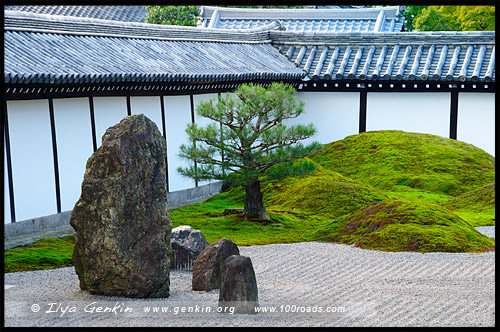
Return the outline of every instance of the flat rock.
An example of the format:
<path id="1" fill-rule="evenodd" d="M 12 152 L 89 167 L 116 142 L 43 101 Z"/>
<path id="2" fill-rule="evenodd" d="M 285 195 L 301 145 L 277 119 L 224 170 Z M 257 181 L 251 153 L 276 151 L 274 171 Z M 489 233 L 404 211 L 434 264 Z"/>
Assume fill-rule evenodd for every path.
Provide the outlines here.
<path id="1" fill-rule="evenodd" d="M 165 297 L 169 296 L 171 247 L 170 243 L 171 229 L 171 222 L 167 208 L 166 187 L 166 143 L 154 122 L 141 114 L 126 117 L 118 124 L 109 128 L 103 136 L 102 145 L 88 160 L 82 186 L 82 193 L 71 214 L 70 223 L 77 233 L 73 258 L 81 289 L 96 294 L 125 296 L 130 297 Z"/>
<path id="2" fill-rule="evenodd" d="M 230 240 L 225 238 L 223 238 L 211 245 L 210 245 L 198 256 L 193 265 L 192 289 L 198 291 L 209 291 L 213 289 L 220 289 L 220 276 L 224 260 L 231 255 L 239 255 L 239 250 L 236 244 Z"/>

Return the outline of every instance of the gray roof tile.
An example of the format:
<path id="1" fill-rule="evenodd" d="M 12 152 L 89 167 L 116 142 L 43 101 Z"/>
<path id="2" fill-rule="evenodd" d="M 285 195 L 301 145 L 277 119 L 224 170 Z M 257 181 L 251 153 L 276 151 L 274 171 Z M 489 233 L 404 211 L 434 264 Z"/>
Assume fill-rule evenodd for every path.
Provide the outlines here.
<path id="1" fill-rule="evenodd" d="M 251 9 L 202 6 L 198 20 L 198 27 L 210 27 L 226 29 L 237 29 L 254 28 L 266 25 L 273 21 L 278 20 L 286 31 L 299 32 L 393 32 L 402 31 L 404 22 L 399 6 L 379 8 L 321 9 Z"/>
<path id="2" fill-rule="evenodd" d="M 68 83 L 91 82 L 147 82 L 203 81 L 207 82 L 232 81 L 244 78 L 249 80 L 260 79 L 299 79 L 304 76 L 304 72 L 293 65 L 270 44 L 268 33 L 264 30 L 236 31 L 130 23 L 5 11 L 4 56 L 5 70 L 4 74 L 6 83 L 30 83 L 53 82 Z"/>
<path id="3" fill-rule="evenodd" d="M 56 15 L 80 17 L 111 20 L 135 22 L 144 22 L 147 13 L 145 6 L 101 6 L 87 5 L 83 6 L 43 5 L 11 5 L 5 6 L 5 10 L 11 10 L 36 13 L 41 14 Z"/>
<path id="4" fill-rule="evenodd" d="M 437 32 L 427 33 L 423 32 L 375 33 L 350 34 L 342 33 L 296 33 L 274 30 L 269 33 L 274 46 L 313 79 L 336 80 L 356 79 L 367 80 L 412 80 L 466 81 L 495 81 L 495 32 Z"/>

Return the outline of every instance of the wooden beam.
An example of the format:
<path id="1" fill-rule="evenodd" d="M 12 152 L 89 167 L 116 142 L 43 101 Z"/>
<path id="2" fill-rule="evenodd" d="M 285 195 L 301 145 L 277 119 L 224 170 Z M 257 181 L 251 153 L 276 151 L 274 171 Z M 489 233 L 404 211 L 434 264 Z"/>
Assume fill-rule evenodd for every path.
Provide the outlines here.
<path id="1" fill-rule="evenodd" d="M 131 104 L 130 95 L 127 95 L 126 98 L 127 111 L 127 115 L 130 116 L 131 114 Z"/>
<path id="2" fill-rule="evenodd" d="M 194 109 L 195 111 L 194 103 L 194 99 L 193 94 L 190 94 L 190 102 L 191 118 L 193 125 L 195 122 L 195 116 Z M 198 162 L 194 161 L 194 166 L 196 174 L 197 174 L 197 163 Z M 198 180 L 196 176 L 195 179 L 195 187 L 198 187 Z M 193 143 L 196 147 L 196 142 L 194 142 Z"/>
<path id="3" fill-rule="evenodd" d="M 360 95 L 359 124 L 359 133 L 366 132 L 366 127 L 367 107 L 367 92 L 366 90 L 362 90 L 360 91 Z"/>
<path id="4" fill-rule="evenodd" d="M 166 128 L 165 113 L 164 97 L 165 96 L 161 95 L 159 96 L 160 100 L 160 104 L 162 121 L 162 129 L 164 138 L 166 143 L 167 151 L 168 153 L 168 145 Z M 168 154 L 166 158 L 165 156 L 166 170 L 166 182 L 167 192 L 169 192 L 169 184 L 168 165 Z"/>
<path id="5" fill-rule="evenodd" d="M 95 113 L 94 108 L 93 97 L 91 96 L 89 96 L 89 106 L 91 125 L 91 129 L 93 145 L 93 151 L 94 153 L 97 149 L 97 141 L 96 130 Z"/>
<path id="6" fill-rule="evenodd" d="M 57 213 L 61 213 L 61 205 L 60 182 L 59 175 L 58 158 L 58 154 L 55 123 L 53 101 L 52 97 L 48 99 L 49 107 L 49 115 L 50 119 L 51 133 L 53 153 L 53 158 L 55 181 L 56 201 Z"/>
<path id="7" fill-rule="evenodd" d="M 8 101 L 4 100 L 4 133 L 6 156 L 5 154 L 7 166 L 7 175 L 9 183 L 10 210 L 11 218 L 11 224 L 16 222 L 14 189 L 12 168 L 12 164 L 10 144 L 10 138 L 8 122 L 8 117 L 7 102 Z"/>
<path id="8" fill-rule="evenodd" d="M 458 101 L 459 97 L 458 95 L 458 91 L 453 91 L 451 92 L 450 113 L 450 138 L 453 139 L 457 139 L 457 134 L 458 114 Z"/>

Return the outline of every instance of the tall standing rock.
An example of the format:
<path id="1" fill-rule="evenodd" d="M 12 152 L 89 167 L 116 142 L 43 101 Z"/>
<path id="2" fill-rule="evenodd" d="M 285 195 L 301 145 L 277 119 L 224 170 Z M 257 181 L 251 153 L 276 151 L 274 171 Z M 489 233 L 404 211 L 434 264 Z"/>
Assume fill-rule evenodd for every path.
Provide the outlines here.
<path id="1" fill-rule="evenodd" d="M 76 272 L 80 281 L 80 288 L 96 294 L 136 297 L 165 297 L 169 296 L 171 247 L 170 240 L 172 226 L 167 208 L 166 187 L 166 144 L 156 125 L 142 113 L 126 117 L 118 124 L 108 129 L 103 136 L 102 145 L 88 160 L 83 182 L 81 195 L 72 212 L 70 222 L 77 234 L 73 256 Z"/>

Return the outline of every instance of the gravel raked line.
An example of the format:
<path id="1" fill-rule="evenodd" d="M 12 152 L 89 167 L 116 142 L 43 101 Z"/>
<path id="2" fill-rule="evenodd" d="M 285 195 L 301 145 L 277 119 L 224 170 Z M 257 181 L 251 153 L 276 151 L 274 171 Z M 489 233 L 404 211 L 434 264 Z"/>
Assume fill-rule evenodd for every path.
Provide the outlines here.
<path id="1" fill-rule="evenodd" d="M 277 311 L 251 315 L 216 312 L 219 291 L 197 292 L 191 290 L 192 272 L 171 271 L 171 296 L 163 299 L 136 299 L 90 295 L 80 290 L 77 276 L 72 267 L 59 269 L 5 274 L 5 326 L 70 326 L 110 327 L 115 326 L 260 326 L 264 327 L 283 326 L 483 326 L 495 326 L 495 252 L 476 254 L 389 252 L 366 250 L 339 244 L 311 242 L 304 243 L 240 247 L 240 253 L 252 259 L 259 289 L 259 305 Z M 98 312 L 97 306 L 104 312 Z M 144 312 L 149 306 L 150 312 Z"/>

